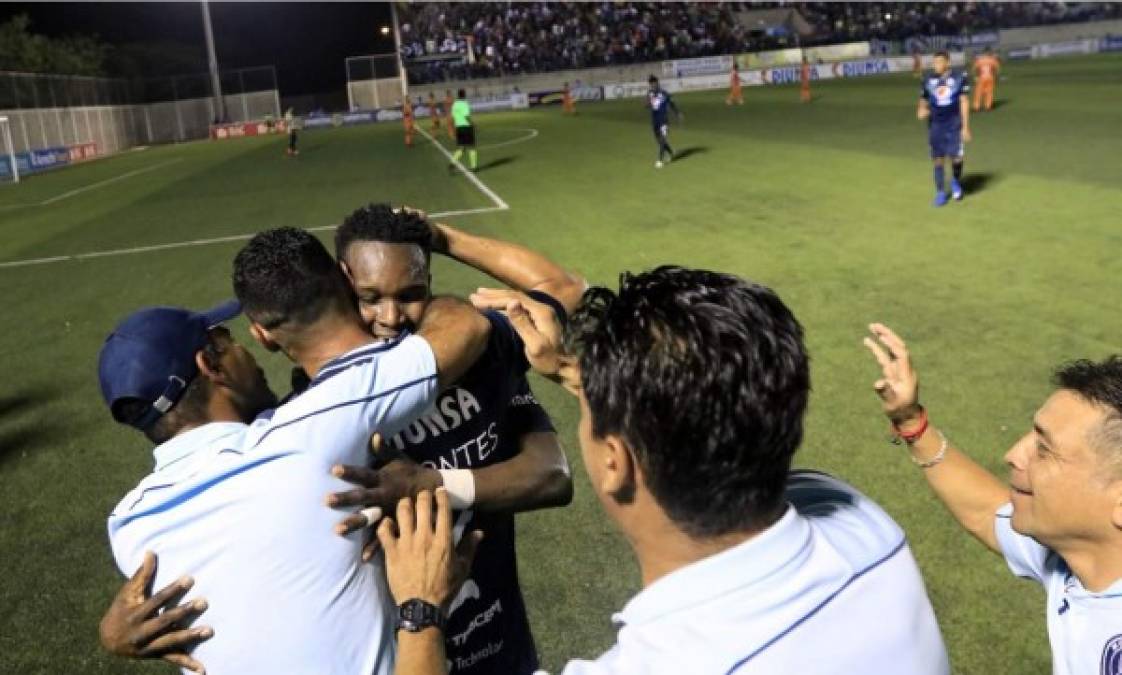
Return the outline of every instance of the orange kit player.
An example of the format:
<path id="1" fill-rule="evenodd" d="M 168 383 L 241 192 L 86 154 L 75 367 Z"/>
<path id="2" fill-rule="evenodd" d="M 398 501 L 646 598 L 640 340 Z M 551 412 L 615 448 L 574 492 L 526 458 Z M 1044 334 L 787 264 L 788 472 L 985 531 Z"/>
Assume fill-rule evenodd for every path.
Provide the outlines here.
<path id="1" fill-rule="evenodd" d="M 982 54 L 975 59 L 973 67 L 976 83 L 973 99 L 973 110 L 976 112 L 980 110 L 983 99 L 985 100 L 985 110 L 992 110 L 994 97 L 994 91 L 997 75 L 1000 69 L 1000 60 L 993 53 L 991 48 L 987 47 Z"/>
<path id="2" fill-rule="evenodd" d="M 429 93 L 428 104 L 429 114 L 431 119 L 432 129 L 433 133 L 438 133 L 441 126 L 441 114 L 434 94 L 431 90 Z"/>
<path id="3" fill-rule="evenodd" d="M 563 114 L 570 115 L 576 115 L 575 102 L 571 92 L 569 83 L 565 82 L 563 86 L 562 96 Z"/>
<path id="4" fill-rule="evenodd" d="M 739 105 L 743 105 L 742 86 L 737 65 L 734 60 L 730 77 L 730 88 L 729 93 L 726 99 L 726 105 L 732 105 L 734 102 Z"/>
<path id="5" fill-rule="evenodd" d="M 413 147 L 414 123 L 414 118 L 413 107 L 407 97 L 403 102 L 402 109 L 403 121 L 405 136 L 405 145 L 410 148 Z"/>
<path id="6" fill-rule="evenodd" d="M 802 61 L 800 77 L 800 101 L 807 104 L 811 101 L 810 80 L 810 65 L 804 54 Z"/>
<path id="7" fill-rule="evenodd" d="M 455 99 L 451 90 L 446 90 L 446 94 L 444 100 L 444 106 L 443 110 L 445 117 L 445 125 L 448 135 L 451 140 L 455 140 L 454 125 L 451 111 L 452 107 L 455 102 Z"/>

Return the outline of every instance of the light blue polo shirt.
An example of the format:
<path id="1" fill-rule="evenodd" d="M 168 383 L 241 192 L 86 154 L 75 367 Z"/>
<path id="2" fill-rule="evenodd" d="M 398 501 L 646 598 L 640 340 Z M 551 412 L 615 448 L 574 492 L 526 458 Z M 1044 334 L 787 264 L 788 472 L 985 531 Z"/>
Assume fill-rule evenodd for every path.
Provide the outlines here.
<path id="1" fill-rule="evenodd" d="M 1043 585 L 1046 592 L 1046 618 L 1053 663 L 1053 675 L 1122 675 L 1122 578 L 1105 590 L 1097 593 L 1087 591 L 1056 552 L 1013 530 L 1011 520 L 1013 513 L 1012 504 L 1008 503 L 998 509 L 995 520 L 995 533 L 1010 570 L 1017 576 L 1034 580 Z"/>
<path id="2" fill-rule="evenodd" d="M 210 605 L 201 622 L 214 627 L 216 635 L 193 652 L 211 674 L 389 675 L 393 668 L 392 600 L 386 588 L 381 560 L 365 565 L 360 558 L 364 531 L 340 538 L 332 529 L 343 515 L 325 505 L 325 495 L 350 487 L 330 474 L 332 464 L 368 464 L 370 435 L 376 430 L 390 437 L 431 406 L 437 393 L 436 363 L 431 348 L 421 337 L 411 336 L 394 343 L 363 346 L 326 364 L 306 392 L 250 423 L 212 423 L 184 433 L 155 448 L 156 469 L 120 502 L 109 518 L 109 537 L 120 572 L 130 575 L 140 566 L 144 550 L 158 554 L 157 589 L 188 573 L 197 581 L 188 597 L 206 597 Z"/>
<path id="3" fill-rule="evenodd" d="M 950 672 L 948 658 L 920 573 L 899 527 L 877 505 L 850 486 L 824 474 L 802 471 L 791 473 L 787 490 L 788 509 L 778 522 L 750 540 L 664 576 L 640 592 L 612 619 L 619 628 L 616 644 L 596 661 L 572 661 L 564 668 L 564 675 L 684 674 L 945 675 Z"/>

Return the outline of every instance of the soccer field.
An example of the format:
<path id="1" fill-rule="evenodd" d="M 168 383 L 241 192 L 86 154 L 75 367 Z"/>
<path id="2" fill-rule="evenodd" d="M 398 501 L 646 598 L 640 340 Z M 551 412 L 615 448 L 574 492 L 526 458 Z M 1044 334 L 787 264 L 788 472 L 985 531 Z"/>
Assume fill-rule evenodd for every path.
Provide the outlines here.
<path id="1" fill-rule="evenodd" d="M 925 128 L 914 116 L 919 82 L 908 75 L 818 83 L 812 105 L 799 104 L 797 87 L 748 88 L 744 107 L 725 107 L 723 91 L 676 96 L 686 122 L 671 129 L 671 142 L 682 158 L 656 171 L 656 149 L 641 99 L 583 104 L 573 119 L 552 108 L 478 116 L 479 184 L 447 172 L 447 158 L 424 137 L 407 150 L 398 124 L 304 132 L 298 159 L 285 158 L 281 137 L 151 148 L 0 186 L 0 280 L 10 325 L 0 336 L 6 380 L 0 391 L 0 552 L 0 673 L 133 673 L 162 669 L 114 661 L 98 652 L 96 623 L 120 582 L 109 552 L 104 520 L 113 506 L 152 466 L 149 448 L 140 436 L 112 423 L 98 393 L 95 355 L 115 321 L 142 304 L 208 306 L 231 295 L 230 266 L 242 235 L 280 225 L 328 228 L 365 201 L 392 201 L 443 214 L 455 226 L 526 243 L 599 283 L 613 285 L 619 272 L 672 263 L 731 271 L 776 288 L 806 327 L 814 383 L 806 439 L 796 462 L 843 477 L 878 501 L 906 529 L 939 617 L 956 673 L 1046 673 L 1050 667 L 1042 594 L 958 529 L 900 448 L 886 443 L 886 425 L 871 387 L 877 370 L 859 342 L 869 321 L 883 321 L 905 336 L 917 360 L 931 417 L 969 454 L 1003 475 L 1002 454 L 1028 427 L 1031 414 L 1049 391 L 1049 369 L 1063 360 L 1122 351 L 1122 313 L 1117 312 L 1122 263 L 1122 55 L 1009 64 L 996 111 L 975 117 L 966 159 L 967 200 L 934 210 Z M 610 618 L 638 588 L 638 574 L 627 547 L 601 512 L 580 465 L 575 401 L 547 382 L 534 380 L 535 390 L 553 415 L 574 467 L 576 497 L 569 507 L 518 518 L 521 579 L 545 666 L 556 671 L 568 657 L 593 657 L 615 640 Z M 440 259 L 433 270 L 438 291 L 465 294 L 486 282 L 477 274 Z M 276 389 L 286 386 L 289 366 L 282 357 L 255 351 Z M 233 328 L 242 343 L 252 343 L 243 318 Z"/>

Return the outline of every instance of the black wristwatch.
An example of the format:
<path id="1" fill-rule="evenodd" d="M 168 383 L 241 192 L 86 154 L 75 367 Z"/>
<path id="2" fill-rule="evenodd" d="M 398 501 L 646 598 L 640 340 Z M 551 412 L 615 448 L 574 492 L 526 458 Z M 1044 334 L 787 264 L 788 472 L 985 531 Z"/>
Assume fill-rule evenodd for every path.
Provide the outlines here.
<path id="1" fill-rule="evenodd" d="M 413 598 L 402 603 L 398 608 L 395 630 L 405 630 L 409 632 L 419 632 L 429 627 L 436 627 L 443 632 L 445 625 L 445 618 L 440 608 L 418 598 Z"/>

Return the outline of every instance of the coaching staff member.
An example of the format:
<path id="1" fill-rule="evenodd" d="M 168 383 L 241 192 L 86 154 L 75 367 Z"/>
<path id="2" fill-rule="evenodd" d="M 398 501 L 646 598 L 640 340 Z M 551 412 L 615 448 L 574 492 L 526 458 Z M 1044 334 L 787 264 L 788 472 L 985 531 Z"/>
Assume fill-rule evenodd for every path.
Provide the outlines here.
<path id="1" fill-rule="evenodd" d="M 379 565 L 361 564 L 362 534 L 339 538 L 331 530 L 339 514 L 322 503 L 322 494 L 347 486 L 328 472 L 333 464 L 363 462 L 372 432 L 393 435 L 434 403 L 438 391 L 460 377 L 484 350 L 491 325 L 466 303 L 446 298 L 430 302 L 415 334 L 378 344 L 363 324 L 341 271 L 320 241 L 304 230 L 282 228 L 259 233 L 239 252 L 234 262 L 233 287 L 247 316 L 253 337 L 271 351 L 283 351 L 313 378 L 308 390 L 279 407 L 253 357 L 218 325 L 238 313 L 234 305 L 206 315 L 168 308 L 141 309 L 122 322 L 107 340 L 98 360 L 101 389 L 114 418 L 143 432 L 154 444 L 155 470 L 118 504 L 108 522 L 110 542 L 119 568 L 129 574 L 148 559 L 144 551 L 155 551 L 161 559 L 155 581 L 160 587 L 187 572 L 196 580 L 190 593 L 213 603 L 206 613 L 215 637 L 199 645 L 193 656 L 217 673 L 305 673 L 349 675 L 392 672 L 393 626 L 381 609 L 388 598 Z M 198 666 L 188 658 L 175 659 L 183 667 Z"/>
<path id="2" fill-rule="evenodd" d="M 591 288 L 573 318 L 568 337 L 576 360 L 558 353 L 560 330 L 552 309 L 510 291 L 482 292 L 473 297 L 478 307 L 505 308 L 524 341 L 532 366 L 578 394 L 581 408 L 579 440 L 593 489 L 632 547 L 641 571 L 643 589 L 613 619 L 619 630 L 616 644 L 595 661 L 573 660 L 565 668 L 566 675 L 808 673 L 909 675 L 949 673 L 947 655 L 920 575 L 900 528 L 874 503 L 844 482 L 816 472 L 790 471 L 791 460 L 801 441 L 810 382 L 802 328 L 773 291 L 727 274 L 665 266 L 641 275 L 623 275 L 619 291 Z M 446 495 L 438 495 L 434 531 L 432 497 L 424 493 L 416 503 L 400 502 L 395 526 L 387 520 L 379 527 L 391 590 L 400 607 L 397 675 L 444 673 L 439 611 L 451 593 L 454 563 Z"/>
<path id="3" fill-rule="evenodd" d="M 1057 388 L 1034 415 L 1031 428 L 1004 456 L 1009 469 L 1009 487 L 950 444 L 943 432 L 932 426 L 918 399 L 918 378 L 903 340 L 883 324 L 870 325 L 874 338 L 865 338 L 883 371 L 875 386 L 885 411 L 933 490 L 967 532 L 1005 559 L 1013 574 L 1039 582 L 1045 587 L 1047 627 L 1052 651 L 1054 675 L 1119 675 L 1122 671 L 1122 358 L 1116 356 L 1102 362 L 1076 361 L 1057 369 L 1054 378 Z"/>

